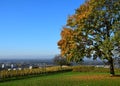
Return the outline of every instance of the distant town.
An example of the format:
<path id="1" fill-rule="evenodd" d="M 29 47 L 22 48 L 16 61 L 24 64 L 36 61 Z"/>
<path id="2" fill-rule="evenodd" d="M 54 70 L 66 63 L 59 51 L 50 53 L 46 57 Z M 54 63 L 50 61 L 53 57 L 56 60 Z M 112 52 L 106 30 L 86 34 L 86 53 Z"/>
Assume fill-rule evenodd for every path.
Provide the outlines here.
<path id="1" fill-rule="evenodd" d="M 11 59 L 7 60 L 7 59 L 2 60 L 4 59 L 0 60 L 0 70 L 22 70 L 27 68 L 28 69 L 39 68 L 49 66 L 53 66 L 54 64 L 55 63 L 51 60 L 53 59 L 45 59 L 47 60 L 39 59 Z"/>
<path id="2" fill-rule="evenodd" d="M 14 70 L 19 70 L 28 69 L 41 68 L 55 66 L 56 65 L 53 60 L 52 58 L 50 59 L 1 59 L 0 62 L 0 70 L 9 70 L 7 71 Z M 109 68 L 108 64 L 102 61 L 98 60 L 92 60 L 88 59 L 90 60 L 86 60 L 80 63 L 76 64 L 77 63 L 72 63 L 72 65 L 89 65 L 99 67 Z M 116 68 L 120 68 L 120 64 L 117 62 L 114 63 Z"/>

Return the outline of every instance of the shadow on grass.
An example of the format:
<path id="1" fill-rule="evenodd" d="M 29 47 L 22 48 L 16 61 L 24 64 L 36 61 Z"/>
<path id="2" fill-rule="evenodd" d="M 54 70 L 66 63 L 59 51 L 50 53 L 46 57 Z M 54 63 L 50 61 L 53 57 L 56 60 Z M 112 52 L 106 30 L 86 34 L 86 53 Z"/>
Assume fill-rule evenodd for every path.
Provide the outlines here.
<path id="1" fill-rule="evenodd" d="M 111 76 L 112 77 L 120 77 L 120 75 L 116 75 L 118 74 Z"/>
<path id="2" fill-rule="evenodd" d="M 40 74 L 36 75 L 30 75 L 20 76 L 16 77 L 18 76 L 9 78 L 1 79 L 0 78 L 0 82 L 5 83 L 3 82 L 8 82 L 18 80 L 23 80 L 29 78 L 38 77 L 42 76 L 41 77 L 46 75 L 48 74 Z"/>

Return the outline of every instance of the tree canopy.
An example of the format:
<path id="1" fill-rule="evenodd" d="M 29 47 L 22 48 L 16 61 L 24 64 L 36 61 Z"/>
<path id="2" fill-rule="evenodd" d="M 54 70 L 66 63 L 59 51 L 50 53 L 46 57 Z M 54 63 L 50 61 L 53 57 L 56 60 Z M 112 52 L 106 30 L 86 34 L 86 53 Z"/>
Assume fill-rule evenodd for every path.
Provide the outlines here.
<path id="1" fill-rule="evenodd" d="M 68 19 L 67 22 L 66 27 L 64 27 L 61 33 L 61 39 L 58 43 L 58 45 L 61 50 L 61 54 L 65 56 L 70 60 L 74 60 L 78 61 L 84 57 L 93 57 L 94 59 L 99 58 L 108 60 L 108 61 L 110 65 L 110 74 L 114 75 L 114 70 L 113 61 L 114 55 L 113 50 L 114 52 L 115 48 L 120 46 L 120 6 L 120 0 L 98 0 L 100 1 L 94 0 L 86 0 L 84 4 L 82 5 L 77 9 L 76 8 L 75 14 L 71 15 Z"/>

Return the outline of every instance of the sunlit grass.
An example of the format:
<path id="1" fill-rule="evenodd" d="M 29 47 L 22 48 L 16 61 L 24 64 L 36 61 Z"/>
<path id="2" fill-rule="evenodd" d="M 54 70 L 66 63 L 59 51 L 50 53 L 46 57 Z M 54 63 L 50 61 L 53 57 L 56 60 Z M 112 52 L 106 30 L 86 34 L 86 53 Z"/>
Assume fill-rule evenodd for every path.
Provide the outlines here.
<path id="1" fill-rule="evenodd" d="M 108 73 L 101 73 L 87 72 L 83 73 L 85 72 L 66 72 L 68 73 L 63 73 L 53 74 L 45 76 L 39 77 L 30 78 L 21 80 L 17 80 L 13 81 L 5 82 L 0 83 L 0 86 L 120 86 L 120 77 L 110 77 Z"/>

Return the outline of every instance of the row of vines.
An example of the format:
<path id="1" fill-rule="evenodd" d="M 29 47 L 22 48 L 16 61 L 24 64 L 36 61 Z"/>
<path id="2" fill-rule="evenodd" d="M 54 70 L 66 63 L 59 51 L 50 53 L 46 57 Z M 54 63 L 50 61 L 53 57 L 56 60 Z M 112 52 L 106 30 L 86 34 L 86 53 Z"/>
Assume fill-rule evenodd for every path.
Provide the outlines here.
<path id="1" fill-rule="evenodd" d="M 53 73 L 65 71 L 70 71 L 73 69 L 70 67 L 66 67 L 62 68 L 58 66 L 56 67 L 51 67 L 41 68 L 31 69 L 17 70 L 12 70 L 10 71 L 6 70 L 0 71 L 0 81 L 2 81 L 8 78 L 13 78 L 14 77 L 15 78 L 23 76 L 32 75 L 37 75 L 41 74 L 42 76 L 42 74 Z"/>

